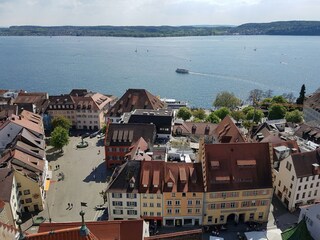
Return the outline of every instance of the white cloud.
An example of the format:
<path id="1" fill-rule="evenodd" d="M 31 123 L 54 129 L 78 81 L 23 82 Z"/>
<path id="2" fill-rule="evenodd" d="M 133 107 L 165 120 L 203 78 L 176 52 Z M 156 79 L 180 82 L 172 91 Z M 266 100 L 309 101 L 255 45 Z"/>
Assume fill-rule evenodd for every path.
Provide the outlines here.
<path id="1" fill-rule="evenodd" d="M 29 24 L 38 25 L 178 25 L 201 24 L 239 24 L 247 22 L 268 22 L 278 20 L 287 20 L 298 19 L 315 20 L 319 19 L 318 14 L 320 11 L 320 0 L 0 0 L 0 26 L 21 25 Z"/>

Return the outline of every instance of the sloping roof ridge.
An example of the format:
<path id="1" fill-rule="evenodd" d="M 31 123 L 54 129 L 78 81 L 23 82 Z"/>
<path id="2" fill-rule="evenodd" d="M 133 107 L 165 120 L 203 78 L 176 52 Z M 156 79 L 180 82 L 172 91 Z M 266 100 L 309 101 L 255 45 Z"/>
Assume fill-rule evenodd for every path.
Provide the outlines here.
<path id="1" fill-rule="evenodd" d="M 112 186 L 118 178 L 122 172 L 127 166 L 129 162 L 128 160 L 127 162 L 126 162 L 121 165 L 120 165 L 119 169 L 117 173 L 117 175 L 108 186 L 108 189 L 112 188 Z M 113 175 L 115 172 L 114 170 L 114 172 Z M 135 162 L 134 160 L 133 162 Z"/>
<path id="2" fill-rule="evenodd" d="M 145 89 L 142 90 L 144 90 L 147 97 L 149 101 L 152 106 L 153 109 L 157 109 L 154 102 L 153 104 L 153 98 L 157 100 L 157 102 L 161 103 L 161 100 L 157 97 Z"/>

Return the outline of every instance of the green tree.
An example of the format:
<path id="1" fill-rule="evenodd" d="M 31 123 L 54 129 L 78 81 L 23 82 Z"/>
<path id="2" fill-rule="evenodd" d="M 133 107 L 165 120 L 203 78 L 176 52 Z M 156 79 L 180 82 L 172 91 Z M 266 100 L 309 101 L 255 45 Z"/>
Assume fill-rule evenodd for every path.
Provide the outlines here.
<path id="1" fill-rule="evenodd" d="M 50 144 L 54 147 L 61 150 L 61 152 L 63 151 L 63 147 L 67 145 L 69 143 L 69 139 L 68 130 L 60 126 L 57 126 L 53 131 L 51 134 Z"/>
<path id="2" fill-rule="evenodd" d="M 205 120 L 203 119 L 195 118 L 194 117 L 192 121 L 196 123 L 203 122 Z"/>
<path id="3" fill-rule="evenodd" d="M 286 108 L 280 104 L 273 104 L 269 109 L 269 117 L 267 117 L 271 120 L 278 119 L 283 119 L 285 116 L 286 112 Z"/>
<path id="4" fill-rule="evenodd" d="M 232 92 L 223 91 L 223 92 L 218 93 L 215 100 L 214 99 L 213 106 L 217 108 L 223 107 L 226 107 L 233 110 L 234 109 L 241 104 L 241 100 L 236 97 Z"/>
<path id="5" fill-rule="evenodd" d="M 106 132 L 107 125 L 105 124 L 104 124 L 101 129 L 101 133 L 105 134 Z"/>
<path id="6" fill-rule="evenodd" d="M 296 101 L 297 104 L 302 105 L 303 105 L 305 99 L 305 95 L 306 91 L 305 84 L 303 84 L 300 91 L 299 96 Z"/>
<path id="7" fill-rule="evenodd" d="M 251 110 L 254 110 L 254 107 L 252 106 L 247 106 L 242 109 L 242 110 L 245 115 Z"/>
<path id="8" fill-rule="evenodd" d="M 288 103 L 288 102 L 284 97 L 280 95 L 281 96 L 274 96 L 271 101 L 273 103 Z"/>
<path id="9" fill-rule="evenodd" d="M 200 109 L 194 109 L 192 112 L 193 117 L 198 119 L 203 120 L 206 118 L 206 114 L 204 109 L 198 108 Z"/>
<path id="10" fill-rule="evenodd" d="M 215 111 L 214 110 L 215 115 L 219 117 L 220 119 L 224 119 L 226 116 L 231 114 L 231 110 L 230 112 L 229 108 L 225 107 L 223 107 L 219 109 Z"/>
<path id="11" fill-rule="evenodd" d="M 303 115 L 301 111 L 297 110 L 293 110 L 295 111 L 288 112 L 286 113 L 285 118 L 287 122 L 297 123 L 301 123 L 303 119 L 302 115 Z"/>
<path id="12" fill-rule="evenodd" d="M 216 112 L 212 112 L 207 116 L 206 121 L 213 123 L 218 123 L 220 122 L 220 118 L 214 113 Z"/>
<path id="13" fill-rule="evenodd" d="M 231 115 L 238 123 L 240 120 L 244 120 L 246 117 L 244 113 L 242 112 L 244 111 L 233 111 L 232 113 L 231 111 Z"/>
<path id="14" fill-rule="evenodd" d="M 189 108 L 185 107 L 181 107 L 178 112 L 177 115 L 178 118 L 182 118 L 185 121 L 191 118 L 192 114 L 191 110 Z"/>
<path id="15" fill-rule="evenodd" d="M 252 109 L 248 111 L 246 115 L 246 119 L 249 120 L 256 122 L 254 123 L 259 123 L 264 116 L 264 115 L 263 111 L 259 109 L 255 110 L 256 109 Z"/>
<path id="16" fill-rule="evenodd" d="M 260 106 L 260 107 L 264 109 L 268 109 L 272 102 L 272 98 L 266 98 L 262 100 Z"/>
<path id="17" fill-rule="evenodd" d="M 53 118 L 51 124 L 52 122 L 53 129 L 54 129 L 59 126 L 67 130 L 71 129 L 72 123 L 70 120 L 63 116 L 58 116 Z"/>

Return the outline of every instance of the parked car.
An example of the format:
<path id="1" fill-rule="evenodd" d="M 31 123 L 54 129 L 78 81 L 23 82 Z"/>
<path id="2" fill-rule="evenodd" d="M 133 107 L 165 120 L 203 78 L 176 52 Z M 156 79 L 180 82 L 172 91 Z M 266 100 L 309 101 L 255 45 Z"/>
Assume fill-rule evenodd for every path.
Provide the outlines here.
<path id="1" fill-rule="evenodd" d="M 90 135 L 90 133 L 85 133 L 80 136 L 83 138 L 83 139 L 89 137 Z"/>
<path id="2" fill-rule="evenodd" d="M 99 133 L 99 131 L 98 131 L 96 132 L 95 132 L 91 134 L 90 133 L 90 138 L 92 138 L 96 137 Z"/>

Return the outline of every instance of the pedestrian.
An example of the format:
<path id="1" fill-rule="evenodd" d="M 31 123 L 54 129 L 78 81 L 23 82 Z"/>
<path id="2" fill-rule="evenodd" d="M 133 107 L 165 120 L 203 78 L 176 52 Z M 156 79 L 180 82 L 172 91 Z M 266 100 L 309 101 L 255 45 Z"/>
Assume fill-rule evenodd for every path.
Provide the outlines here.
<path id="1" fill-rule="evenodd" d="M 68 203 L 68 208 L 70 208 L 70 203 Z"/>
<path id="2" fill-rule="evenodd" d="M 73 203 L 71 203 L 71 210 L 73 207 Z"/>

